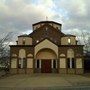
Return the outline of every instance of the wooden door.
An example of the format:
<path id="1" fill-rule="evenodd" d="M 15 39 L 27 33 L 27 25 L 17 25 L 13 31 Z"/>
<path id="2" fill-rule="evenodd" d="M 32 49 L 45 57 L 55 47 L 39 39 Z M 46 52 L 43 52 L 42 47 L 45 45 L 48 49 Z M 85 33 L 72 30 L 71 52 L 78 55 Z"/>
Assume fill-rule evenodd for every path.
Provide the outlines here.
<path id="1" fill-rule="evenodd" d="M 51 73 L 51 60 L 42 60 L 41 65 L 41 72 L 44 73 Z"/>

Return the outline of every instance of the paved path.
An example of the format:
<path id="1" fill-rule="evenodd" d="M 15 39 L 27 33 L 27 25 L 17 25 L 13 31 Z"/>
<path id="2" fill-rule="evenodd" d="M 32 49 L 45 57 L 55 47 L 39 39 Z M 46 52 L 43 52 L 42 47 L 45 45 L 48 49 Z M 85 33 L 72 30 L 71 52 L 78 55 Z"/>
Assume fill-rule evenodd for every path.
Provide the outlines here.
<path id="1" fill-rule="evenodd" d="M 16 75 L 5 77 L 0 79 L 0 90 L 15 90 L 13 89 L 18 90 L 16 89 L 20 90 L 24 90 L 22 89 L 27 90 L 60 90 L 60 88 L 64 88 L 63 90 L 66 88 L 70 88 L 68 89 L 71 90 L 69 89 L 73 87 L 76 88 L 87 88 L 85 87 L 89 88 L 89 89 L 86 90 L 90 90 L 90 81 L 90 76 L 74 75 L 67 75 L 51 74 L 35 74 L 33 75 Z"/>

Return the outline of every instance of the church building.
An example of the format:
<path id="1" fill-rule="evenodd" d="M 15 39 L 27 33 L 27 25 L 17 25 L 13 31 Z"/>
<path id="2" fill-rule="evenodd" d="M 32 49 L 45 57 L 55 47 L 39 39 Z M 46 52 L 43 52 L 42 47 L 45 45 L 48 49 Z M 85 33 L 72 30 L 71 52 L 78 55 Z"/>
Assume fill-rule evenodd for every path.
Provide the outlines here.
<path id="1" fill-rule="evenodd" d="M 33 31 L 33 32 L 27 35 L 22 35 L 18 36 L 17 45 L 10 45 L 10 73 L 13 74 L 24 74 L 41 73 L 50 73 L 67 74 L 82 74 L 84 73 L 83 56 L 83 45 L 78 45 L 77 43 L 76 36 L 74 35 L 69 34 L 65 34 L 61 31 L 62 25 L 62 24 L 52 21 L 40 21 L 42 22 L 38 22 L 32 25 Z"/>

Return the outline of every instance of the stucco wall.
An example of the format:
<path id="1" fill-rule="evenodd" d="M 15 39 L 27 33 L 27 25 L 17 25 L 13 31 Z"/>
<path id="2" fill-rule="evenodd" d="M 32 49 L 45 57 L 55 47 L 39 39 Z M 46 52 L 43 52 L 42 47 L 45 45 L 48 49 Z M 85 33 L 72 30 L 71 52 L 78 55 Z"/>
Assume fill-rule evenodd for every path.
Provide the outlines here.
<path id="1" fill-rule="evenodd" d="M 66 59 L 64 58 L 60 58 L 59 68 L 66 68 Z"/>
<path id="2" fill-rule="evenodd" d="M 33 59 L 32 58 L 28 58 L 27 61 L 27 68 L 33 68 Z"/>
<path id="3" fill-rule="evenodd" d="M 76 41 L 75 37 L 63 37 L 61 39 L 61 45 L 68 45 L 68 38 L 70 38 L 70 42 L 71 40 L 70 44 L 72 45 L 76 45 Z"/>
<path id="4" fill-rule="evenodd" d="M 26 57 L 26 53 L 24 49 L 20 49 L 19 52 L 19 58 L 25 58 Z"/>
<path id="5" fill-rule="evenodd" d="M 36 56 L 37 59 L 57 59 L 57 57 L 55 53 L 51 50 L 47 49 L 45 49 L 40 51 L 39 51 Z"/>
<path id="6" fill-rule="evenodd" d="M 76 68 L 83 68 L 82 65 L 82 58 L 77 58 L 76 61 Z"/>
<path id="7" fill-rule="evenodd" d="M 37 52 L 42 49 L 47 48 L 48 48 L 54 51 L 58 57 L 58 47 L 54 44 L 48 40 L 46 38 L 44 41 L 40 43 L 35 46 L 35 57 L 37 53 Z"/>
<path id="8" fill-rule="evenodd" d="M 12 58 L 11 61 L 11 68 L 17 68 L 17 58 Z"/>
<path id="9" fill-rule="evenodd" d="M 74 50 L 72 49 L 68 49 L 67 52 L 67 58 L 74 58 Z"/>
<path id="10" fill-rule="evenodd" d="M 18 45 L 23 45 L 23 39 L 25 39 L 25 45 L 32 45 L 32 38 L 28 37 L 19 37 L 18 40 Z"/>

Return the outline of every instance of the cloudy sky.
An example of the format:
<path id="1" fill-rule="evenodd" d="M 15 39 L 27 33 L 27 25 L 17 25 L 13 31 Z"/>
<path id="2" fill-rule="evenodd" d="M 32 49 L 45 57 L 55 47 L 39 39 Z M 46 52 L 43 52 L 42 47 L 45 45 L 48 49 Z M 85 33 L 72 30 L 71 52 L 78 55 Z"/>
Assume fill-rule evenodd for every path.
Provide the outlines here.
<path id="1" fill-rule="evenodd" d="M 46 17 L 48 17 L 48 20 L 55 21 L 61 23 L 63 25 L 62 30 L 63 32 L 68 33 L 73 33 L 77 32 L 84 31 L 90 32 L 90 0 L 0 0 L 0 37 L 1 37 L 9 32 L 12 32 L 16 34 L 27 33 L 31 32 L 32 30 L 32 24 L 37 22 L 46 20 Z"/>

